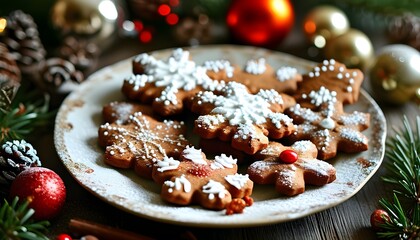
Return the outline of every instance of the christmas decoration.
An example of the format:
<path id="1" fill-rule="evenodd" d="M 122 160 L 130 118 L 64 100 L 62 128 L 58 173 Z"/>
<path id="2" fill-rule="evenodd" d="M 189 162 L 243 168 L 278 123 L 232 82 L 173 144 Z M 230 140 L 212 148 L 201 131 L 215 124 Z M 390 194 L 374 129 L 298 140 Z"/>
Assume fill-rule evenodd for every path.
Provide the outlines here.
<path id="1" fill-rule="evenodd" d="M 407 45 L 396 44 L 394 45 L 389 45 L 382 48 L 378 53 L 375 61 L 370 71 L 370 83 L 371 85 L 377 100 L 395 104 L 401 104 L 413 99 L 414 98 L 420 99 L 420 55 L 417 50 Z"/>
<path id="2" fill-rule="evenodd" d="M 35 239 L 40 240 L 48 240 L 48 237 L 44 235 L 49 225 L 48 221 L 35 222 L 31 219 L 34 213 L 34 209 L 28 209 L 28 202 L 24 201 L 23 203 L 19 204 L 19 200 L 16 196 L 10 205 L 5 199 L 0 208 L 0 239 L 13 240 L 17 239 L 26 240 L 31 240 Z"/>
<path id="3" fill-rule="evenodd" d="M 236 40 L 246 44 L 267 47 L 274 47 L 280 43 L 280 41 L 284 39 L 292 28 L 294 21 L 294 12 L 291 3 L 287 0 L 268 0 L 258 1 L 257 5 L 254 0 L 233 0 L 230 7 L 227 12 L 226 21 L 232 35 Z"/>
<path id="4" fill-rule="evenodd" d="M 84 80 L 84 76 L 81 72 L 76 70 L 75 66 L 70 62 L 60 58 L 49 58 L 46 62 L 43 68 L 40 73 L 44 84 L 50 93 L 67 94 L 73 90 Z"/>
<path id="5" fill-rule="evenodd" d="M 303 25 L 303 29 L 307 39 L 318 48 L 323 48 L 328 40 L 343 34 L 349 30 L 349 22 L 344 12 L 337 8 L 329 5 L 319 6 L 311 10 L 305 17 Z"/>
<path id="6" fill-rule="evenodd" d="M 394 17 L 394 18 L 389 25 L 388 29 L 391 40 L 396 43 L 400 43 L 407 44 L 419 50 L 420 50 L 420 17 L 414 15 L 409 13 L 400 16 Z"/>
<path id="7" fill-rule="evenodd" d="M 66 234 L 59 234 L 56 238 L 56 240 L 72 240 L 72 237 L 70 235 Z"/>
<path id="8" fill-rule="evenodd" d="M 296 162 L 298 158 L 298 156 L 296 152 L 292 150 L 285 150 L 281 152 L 279 158 L 282 162 L 290 164 Z"/>
<path id="9" fill-rule="evenodd" d="M 38 156 L 37 157 L 37 152 L 30 143 L 28 143 L 24 140 L 16 140 L 12 141 L 9 141 L 3 144 L 0 149 L 0 184 L 5 184 L 10 185 L 19 173 L 31 167 L 37 166 L 41 166 L 41 163 Z"/>
<path id="10" fill-rule="evenodd" d="M 380 210 L 375 210 L 372 216 L 374 220 L 372 225 L 377 232 L 378 238 L 397 239 L 416 239 L 420 233 L 420 206 L 418 200 L 420 185 L 420 165 L 418 148 L 420 145 L 420 118 L 418 115 L 415 123 L 416 129 L 412 128 L 407 117 L 403 117 L 403 129 L 397 129 L 395 133 L 388 138 L 386 154 L 389 159 L 386 163 L 386 167 L 388 170 L 388 175 L 382 178 L 384 181 L 394 186 L 394 190 L 393 200 L 389 201 L 383 198 L 379 202 L 385 214 Z M 405 199 L 400 202 L 398 196 Z"/>
<path id="11" fill-rule="evenodd" d="M 53 115 L 53 113 L 49 108 L 49 95 L 39 92 L 39 90 L 35 89 L 31 86 L 26 84 L 20 87 L 15 97 L 7 109 L 0 109 L 0 144 L 3 144 L 5 141 L 22 139 L 29 136 L 37 129 L 42 129 L 42 126 L 46 126 Z"/>
<path id="12" fill-rule="evenodd" d="M 350 29 L 344 33 L 327 41 L 325 49 L 325 54 L 326 58 L 333 59 L 343 63 L 350 68 L 359 68 L 363 69 L 368 67 L 372 60 L 374 55 L 374 51 L 373 46 L 369 38 L 362 32 L 358 30 L 354 29 Z"/>
<path id="13" fill-rule="evenodd" d="M 21 71 L 26 77 L 30 78 L 32 73 L 38 69 L 45 59 L 46 51 L 39 37 L 38 29 L 36 24 L 31 16 L 19 10 L 12 12 L 6 20 L 5 34 L 0 39 L 6 45 L 18 64 Z"/>
<path id="14" fill-rule="evenodd" d="M 16 177 L 11 186 L 10 191 L 10 196 L 17 196 L 21 199 L 27 199 L 29 202 L 29 206 L 35 210 L 34 219 L 41 219 L 45 220 L 54 218 L 61 210 L 64 204 L 66 196 L 66 188 L 61 178 L 53 171 L 49 169 L 41 167 L 33 167 L 23 171 Z"/>
<path id="15" fill-rule="evenodd" d="M 182 19 L 180 23 L 176 25 L 174 33 L 177 41 L 183 45 L 192 45 L 207 44 L 211 42 L 212 38 L 211 29 L 212 25 L 208 16 L 204 14 L 200 14 L 197 19 L 189 17 Z"/>
<path id="16" fill-rule="evenodd" d="M 88 72 L 90 72 L 96 65 L 99 50 L 96 44 L 87 40 L 87 39 L 76 38 L 72 36 L 69 36 L 64 39 L 62 44 L 58 50 L 58 56 L 64 59 L 66 59 L 74 65 L 76 69 L 82 72 L 86 76 Z"/>
<path id="17" fill-rule="evenodd" d="M 58 0 L 52 7 L 51 21 L 53 26 L 60 32 L 62 36 L 66 36 L 70 35 L 88 37 L 90 42 L 97 44 L 102 49 L 108 47 L 116 38 L 119 24 L 124 16 L 124 13 L 118 2 L 113 0 L 93 0 L 89 1 L 69 0 Z"/>
<path id="18" fill-rule="evenodd" d="M 375 209 L 371 215 L 370 222 L 372 227 L 376 230 L 381 230 L 381 225 L 384 225 L 385 223 L 391 221 L 387 212 L 381 209 Z"/>
<path id="19" fill-rule="evenodd" d="M 0 43 L 0 109 L 8 109 L 20 85 L 20 71 L 13 57 L 9 52 L 7 48 L 4 44 Z"/>

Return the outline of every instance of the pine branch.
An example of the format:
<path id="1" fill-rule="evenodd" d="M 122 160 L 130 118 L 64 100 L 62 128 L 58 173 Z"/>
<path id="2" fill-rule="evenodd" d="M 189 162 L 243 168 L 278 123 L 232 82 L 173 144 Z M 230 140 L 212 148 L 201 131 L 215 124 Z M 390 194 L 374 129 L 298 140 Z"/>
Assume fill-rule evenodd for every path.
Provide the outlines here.
<path id="1" fill-rule="evenodd" d="M 367 1 L 363 0 L 329 0 L 327 1 L 336 4 L 343 4 L 350 7 L 361 10 L 367 12 L 365 11 L 371 12 L 378 15 L 389 16 L 400 16 L 406 13 L 411 13 L 415 15 L 420 15 L 420 0 L 371 0 Z"/>
<path id="2" fill-rule="evenodd" d="M 48 221 L 34 222 L 31 218 L 34 213 L 34 209 L 28 209 L 28 202 L 19 203 L 18 197 L 15 197 L 10 205 L 5 199 L 3 204 L 0 209 L 0 240 L 15 240 L 26 239 L 30 240 L 34 239 L 41 240 L 49 240 L 44 234 L 47 230 L 49 223 Z"/>

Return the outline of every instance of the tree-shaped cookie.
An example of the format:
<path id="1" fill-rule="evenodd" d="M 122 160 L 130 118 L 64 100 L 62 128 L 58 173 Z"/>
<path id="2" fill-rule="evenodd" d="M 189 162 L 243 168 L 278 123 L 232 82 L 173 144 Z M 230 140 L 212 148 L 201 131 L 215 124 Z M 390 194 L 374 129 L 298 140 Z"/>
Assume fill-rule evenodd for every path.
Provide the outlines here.
<path id="1" fill-rule="evenodd" d="M 161 160 L 156 162 L 153 168 L 153 177 L 154 181 L 162 185 L 161 196 L 164 200 L 174 204 L 183 205 L 198 204 L 209 209 L 224 209 L 230 203 L 233 198 L 242 198 L 251 195 L 253 187 L 253 182 L 249 180 L 248 175 L 242 175 L 237 173 L 237 167 L 236 160 L 223 154 L 214 158 L 214 160 L 208 160 L 203 152 L 192 147 L 188 147 L 181 153 L 179 161 L 167 156 Z"/>
<path id="2" fill-rule="evenodd" d="M 140 112 L 137 112 L 129 117 L 129 120 L 124 124 L 112 123 L 108 123 L 101 125 L 98 131 L 98 137 L 99 145 L 105 148 L 105 156 L 104 161 L 110 165 L 119 168 L 129 168 L 134 167 L 135 172 L 139 175 L 144 177 L 151 178 L 152 166 L 158 160 L 168 156 L 178 157 L 184 148 L 188 145 L 188 141 L 184 138 L 185 128 L 184 123 L 167 120 L 160 122 Z"/>
<path id="3" fill-rule="evenodd" d="M 330 60 L 325 60 L 310 72 L 303 75 L 303 80 L 298 83 L 298 89 L 294 95 L 298 102 L 313 90 L 317 90 L 324 87 L 337 93 L 337 100 L 342 102 L 345 104 L 350 104 L 354 103 L 358 100 L 360 88 L 364 77 L 363 73 L 358 69 L 347 69 L 345 65 L 332 59 Z"/>
<path id="4" fill-rule="evenodd" d="M 136 57 L 133 63 L 134 74 L 124 81 L 122 89 L 123 93 L 131 100 L 137 100 L 143 103 L 152 103 L 154 110 L 162 116 L 168 116 L 182 113 L 185 101 L 193 96 L 198 92 L 202 90 L 210 90 L 212 91 L 221 87 L 220 83 L 211 79 L 207 76 L 205 68 L 196 65 L 194 61 L 189 60 L 189 52 L 181 49 L 176 49 L 166 61 L 162 60 L 158 60 L 151 56 L 146 54 L 142 54 Z"/>
<path id="5" fill-rule="evenodd" d="M 251 180 L 258 184 L 274 184 L 277 192 L 285 195 L 292 196 L 305 192 L 305 185 L 312 185 L 321 186 L 330 183 L 336 179 L 336 169 L 330 164 L 321 160 L 316 159 L 317 153 L 316 146 L 309 141 L 299 141 L 288 147 L 276 142 L 270 142 L 267 148 L 257 153 L 255 156 L 256 161 L 249 166 L 247 172 Z"/>
<path id="6" fill-rule="evenodd" d="M 334 92 L 331 92 L 324 88 L 322 88 L 318 91 L 310 94 L 314 101 L 311 102 L 316 106 L 318 111 L 303 107 L 299 103 L 286 110 L 287 114 L 291 117 L 296 125 L 296 131 L 285 139 L 290 142 L 294 142 L 300 140 L 309 140 L 317 146 L 318 150 L 318 159 L 327 160 L 335 157 L 338 151 L 348 153 L 360 152 L 368 149 L 368 140 L 366 136 L 360 132 L 369 127 L 370 119 L 370 114 L 356 111 L 347 114 L 343 110 L 343 104 L 335 99 Z"/>
<path id="7" fill-rule="evenodd" d="M 192 111 L 207 115 L 199 116 L 195 122 L 194 131 L 201 137 L 207 139 L 212 139 L 217 138 L 223 141 L 230 141 L 233 148 L 240 150 L 248 154 L 252 154 L 266 147 L 268 143 L 268 137 L 279 139 L 290 134 L 294 131 L 294 125 L 291 119 L 281 112 L 286 106 L 294 105 L 294 101 L 291 97 L 285 98 L 274 90 L 261 90 L 256 94 L 250 94 L 245 86 L 239 83 L 234 82 L 230 82 L 220 91 L 221 95 L 217 95 L 210 91 L 204 92 L 200 92 L 192 101 Z"/>
<path id="8" fill-rule="evenodd" d="M 204 62 L 203 66 L 207 69 L 207 75 L 216 80 L 233 81 L 241 83 L 247 86 L 251 93 L 256 93 L 261 89 L 273 89 L 279 92 L 292 93 L 296 91 L 298 82 L 302 81 L 302 75 L 298 73 L 296 68 L 288 66 L 281 67 L 276 70 L 271 67 L 266 61 L 264 57 L 257 59 L 252 59 L 248 60 L 243 68 L 236 65 L 232 65 L 228 60 L 211 60 Z"/>

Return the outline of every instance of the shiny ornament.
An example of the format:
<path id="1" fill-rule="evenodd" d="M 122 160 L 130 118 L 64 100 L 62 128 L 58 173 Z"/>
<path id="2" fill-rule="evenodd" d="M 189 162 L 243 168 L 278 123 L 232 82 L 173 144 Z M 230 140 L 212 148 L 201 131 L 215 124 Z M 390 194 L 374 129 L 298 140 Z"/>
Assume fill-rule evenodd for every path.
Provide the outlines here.
<path id="1" fill-rule="evenodd" d="M 420 100 L 420 55 L 418 51 L 410 46 L 399 44 L 389 45 L 380 50 L 370 71 L 370 82 L 373 90 L 378 100 L 396 104 L 401 104 L 414 99 Z"/>
<path id="2" fill-rule="evenodd" d="M 61 178 L 53 171 L 49 169 L 41 167 L 33 167 L 23 171 L 16 177 L 11 186 L 10 191 L 10 196 L 13 197 L 17 196 L 21 199 L 27 199 L 29 202 L 29 207 L 35 209 L 34 219 L 39 220 L 46 220 L 51 219 L 58 215 L 64 204 L 66 196 L 66 188 Z"/>
<path id="3" fill-rule="evenodd" d="M 351 29 L 346 32 L 336 37 L 330 39 L 327 43 L 325 50 L 325 54 L 326 58 L 330 59 L 334 59 L 345 64 L 348 68 L 358 68 L 363 69 L 369 66 L 372 60 L 374 55 L 374 51 L 373 46 L 369 38 L 362 32 L 355 29 Z"/>
<path id="4" fill-rule="evenodd" d="M 275 47 L 278 43 L 285 38 L 292 28 L 294 21 L 294 12 L 291 3 L 287 0 L 263 0 L 259 1 L 249 0 L 234 0 L 230 6 L 227 13 L 226 22 L 233 37 L 237 40 L 243 43 L 253 45 L 267 47 Z"/>
<path id="5" fill-rule="evenodd" d="M 59 234 L 56 238 L 56 240 L 73 240 L 72 237 L 67 234 Z"/>
<path id="6" fill-rule="evenodd" d="M 124 14 L 117 0 L 92 0 L 88 1 L 80 0 L 58 0 L 52 8 L 52 15 L 51 17 L 53 26 L 60 31 L 62 35 L 81 35 L 90 37 L 90 40 L 101 47 L 108 46 L 116 37 L 119 23 L 122 19 Z"/>
<path id="7" fill-rule="evenodd" d="M 337 8 L 332 6 L 319 6 L 310 11 L 306 16 L 304 20 L 303 26 L 304 32 L 308 40 L 313 43 L 316 47 L 321 48 L 325 47 L 327 41 L 348 31 L 349 29 L 349 21 L 347 17 L 344 12 Z"/>

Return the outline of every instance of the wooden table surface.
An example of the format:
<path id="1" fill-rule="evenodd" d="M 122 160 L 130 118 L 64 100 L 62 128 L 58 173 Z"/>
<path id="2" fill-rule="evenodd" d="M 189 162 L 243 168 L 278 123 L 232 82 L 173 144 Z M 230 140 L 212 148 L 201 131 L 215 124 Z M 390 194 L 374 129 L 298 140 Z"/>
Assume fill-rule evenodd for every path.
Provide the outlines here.
<path id="1" fill-rule="evenodd" d="M 51 237 L 63 232 L 69 233 L 68 224 L 71 218 L 78 218 L 137 232 L 146 235 L 161 239 L 177 239 L 187 231 L 191 232 L 199 239 L 330 239 L 376 239 L 375 234 L 370 227 L 370 215 L 378 206 L 378 199 L 385 197 L 389 197 L 392 191 L 384 184 L 380 178 L 386 171 L 383 164 L 377 172 L 359 192 L 348 200 L 337 206 L 326 210 L 294 221 L 266 226 L 243 228 L 225 228 L 221 229 L 215 228 L 198 228 L 170 225 L 140 218 L 124 212 L 98 199 L 78 184 L 67 171 L 59 159 L 54 147 L 53 136 L 53 129 L 45 134 L 34 144 L 45 166 L 54 170 L 62 177 L 67 188 L 67 198 L 65 207 L 59 217 L 53 221 L 50 230 Z M 143 45 L 132 39 L 119 39 L 118 43 L 103 53 L 100 59 L 98 69 L 102 67 L 132 56 L 139 53 L 174 46 L 169 43 L 158 43 Z M 412 121 L 420 111 L 415 104 L 407 104 L 403 106 L 395 107 L 381 105 L 387 120 L 388 133 L 392 133 L 392 126 L 401 126 L 401 115 L 406 114 Z M 292 39 L 288 39 L 278 50 L 302 55 L 302 49 L 290 47 L 292 42 L 297 43 Z M 296 38 L 302 38 L 298 34 Z M 384 161 L 389 161 L 385 157 Z"/>

